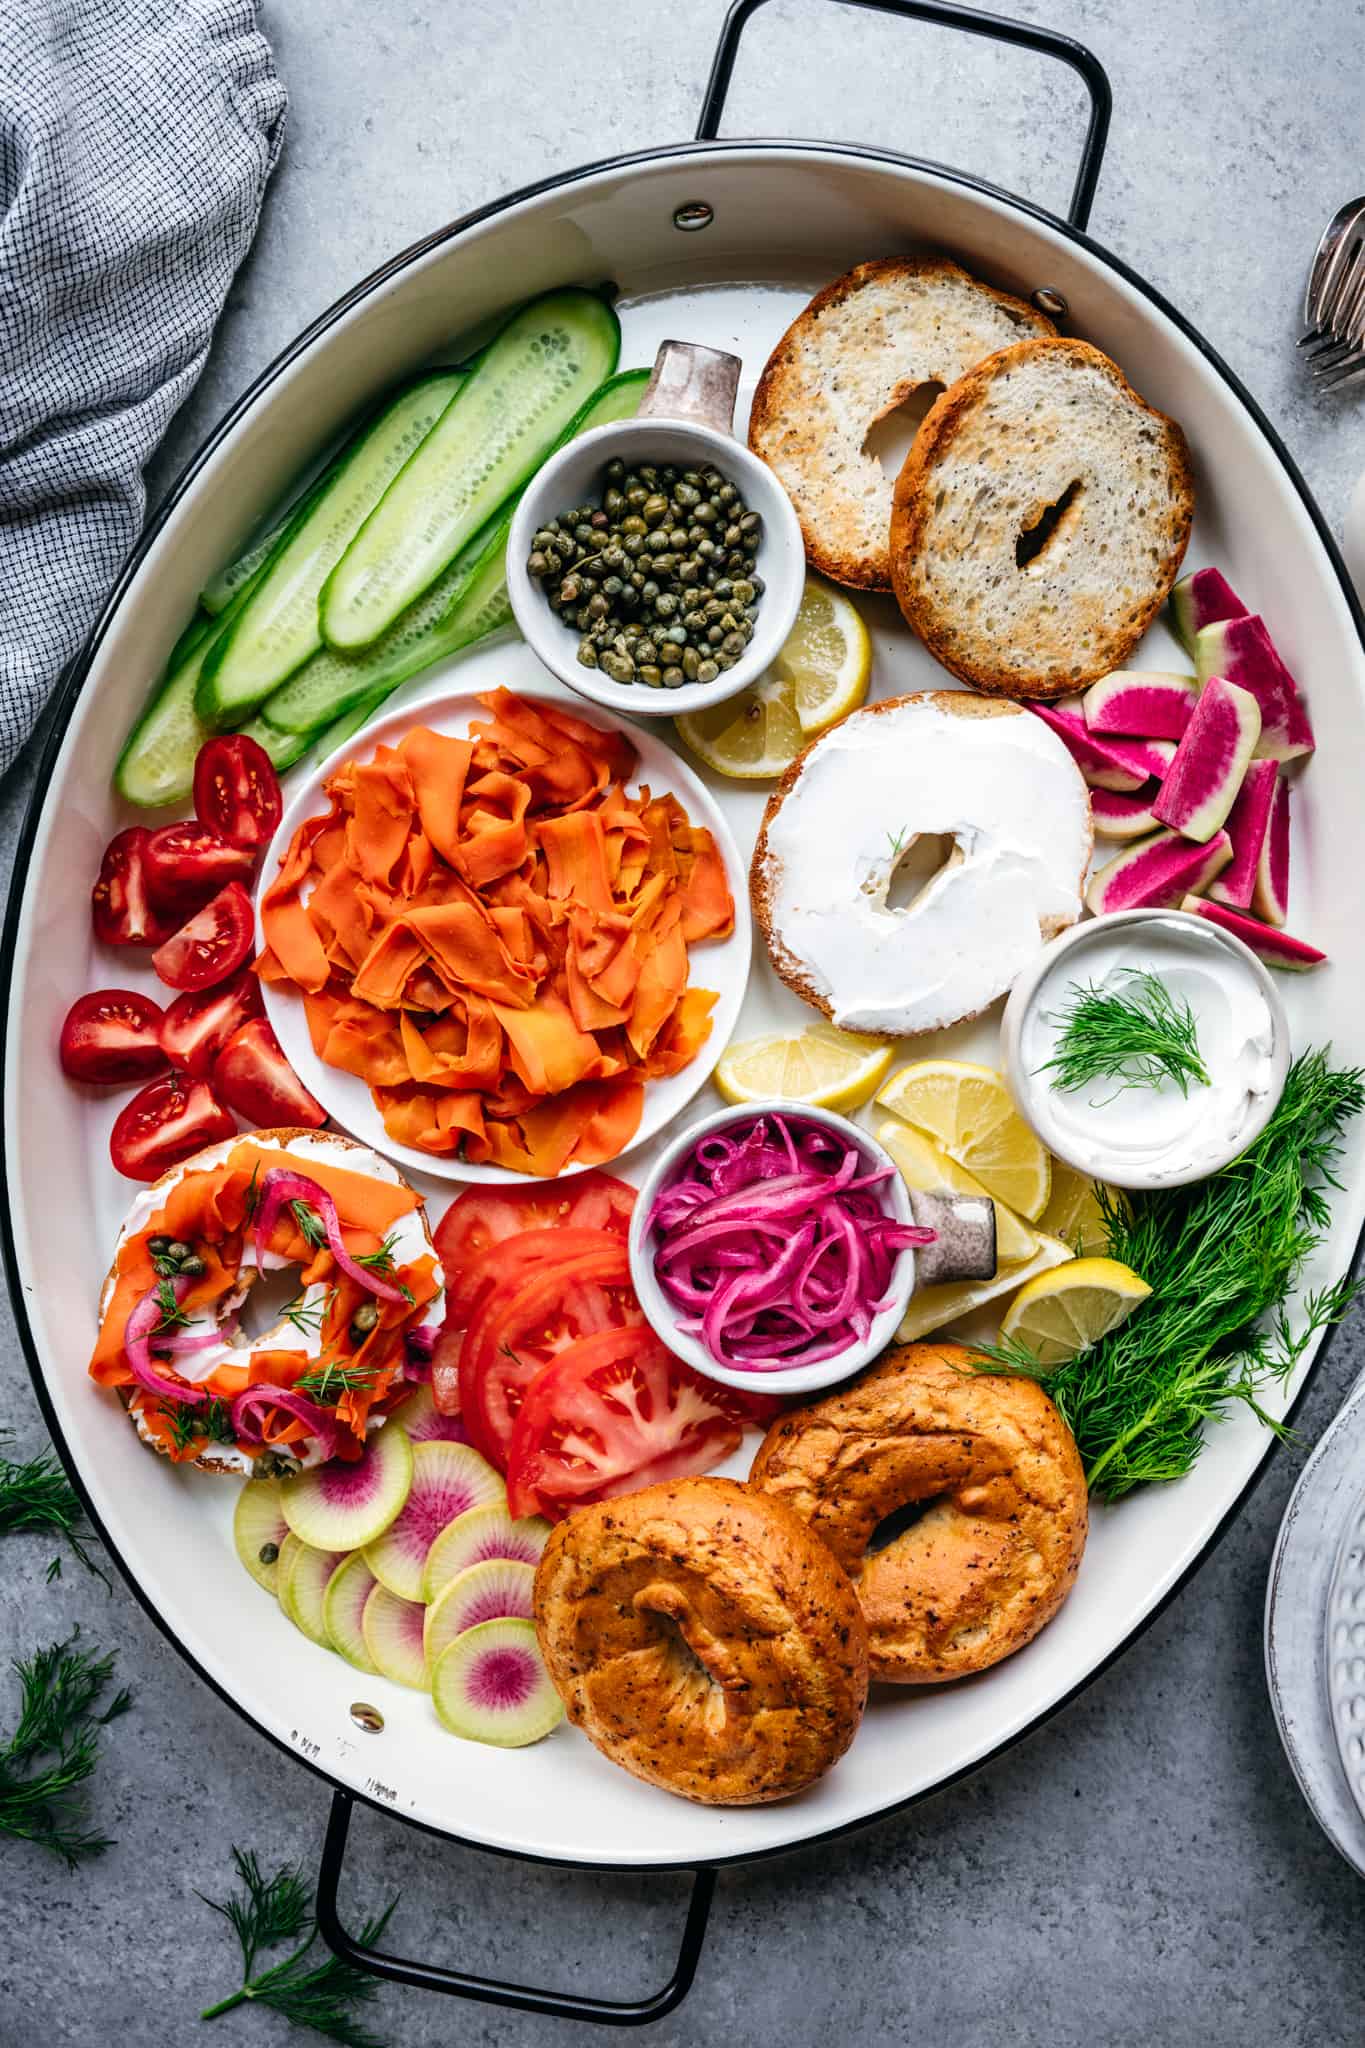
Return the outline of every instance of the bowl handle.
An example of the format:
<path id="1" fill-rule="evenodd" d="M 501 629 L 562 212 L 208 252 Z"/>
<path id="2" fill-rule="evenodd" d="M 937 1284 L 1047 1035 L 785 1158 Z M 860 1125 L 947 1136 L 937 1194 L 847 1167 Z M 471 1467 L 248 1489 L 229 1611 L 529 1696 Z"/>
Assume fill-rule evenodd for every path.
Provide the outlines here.
<path id="1" fill-rule="evenodd" d="M 716 1879 L 715 1867 L 695 1867 L 680 1948 L 673 1974 L 658 1992 L 640 1999 L 614 2000 L 567 1992 L 558 1993 L 472 1975 L 431 1963 L 404 1959 L 358 1943 L 340 1921 L 338 1889 L 354 1802 L 350 1794 L 335 1789 L 320 1864 L 316 1905 L 317 1925 L 323 1940 L 335 1955 L 357 1969 L 386 1980 L 502 2007 L 603 2024 L 634 2025 L 649 2023 L 666 2015 L 681 2003 L 692 1985 L 704 1940 Z"/>
<path id="2" fill-rule="evenodd" d="M 1086 229 L 1103 158 L 1112 106 L 1112 95 L 1106 72 L 1090 48 L 1067 36 L 946 0 L 846 0 L 850 4 L 958 30 L 1050 56 L 1072 67 L 1083 79 L 1090 99 L 1089 121 L 1067 219 L 1076 230 Z M 717 45 L 697 131 L 699 141 L 716 140 L 743 28 L 764 0 L 733 0 Z"/>
<path id="3" fill-rule="evenodd" d="M 651 377 L 635 414 L 636 420 L 647 417 L 695 422 L 725 434 L 732 433 L 741 362 L 736 356 L 701 344 L 665 339 L 659 347 Z"/>
<path id="4" fill-rule="evenodd" d="M 918 1248 L 915 1255 L 915 1287 L 941 1283 L 995 1278 L 997 1268 L 995 1211 L 993 1202 L 980 1197 L 940 1196 L 913 1189 L 907 1191 L 914 1224 L 936 1231 L 935 1242 Z"/>

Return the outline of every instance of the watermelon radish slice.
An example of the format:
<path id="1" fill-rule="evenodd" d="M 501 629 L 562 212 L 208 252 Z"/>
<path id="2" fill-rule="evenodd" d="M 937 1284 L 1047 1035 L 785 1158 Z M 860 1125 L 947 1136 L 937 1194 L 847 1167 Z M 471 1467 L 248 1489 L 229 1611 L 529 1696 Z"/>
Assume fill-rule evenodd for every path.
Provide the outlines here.
<path id="1" fill-rule="evenodd" d="M 1087 782 L 1093 786 L 1121 792 L 1137 791 L 1148 780 L 1165 774 L 1175 751 L 1171 742 L 1092 736 L 1078 712 L 1036 703 L 1028 707 L 1058 734 L 1078 764 Z"/>
<path id="2" fill-rule="evenodd" d="M 400 1513 L 382 1534 L 364 1547 L 366 1560 L 375 1577 L 393 1593 L 408 1601 L 423 1600 L 423 1572 L 429 1551 L 442 1530 L 470 1509 L 487 1505 L 506 1505 L 504 1480 L 472 1446 L 436 1440 L 418 1444 L 412 1451 L 413 1470 L 410 1490 Z"/>
<path id="3" fill-rule="evenodd" d="M 426 1609 L 421 1603 L 404 1600 L 377 1582 L 367 1597 L 362 1613 L 362 1632 L 366 1650 L 378 1671 L 395 1682 L 420 1691 L 429 1690 L 429 1678 L 425 1661 L 423 1635 Z"/>
<path id="4" fill-rule="evenodd" d="M 530 1565 L 504 1560 L 488 1560 L 468 1568 L 445 1586 L 436 1602 L 425 1609 L 424 1649 L 429 1668 L 433 1669 L 443 1650 L 468 1629 L 489 1621 L 507 1618 L 533 1619 L 534 1570 Z"/>
<path id="5" fill-rule="evenodd" d="M 1095 915 L 1135 908 L 1170 908 L 1188 894 L 1201 892 L 1231 858 L 1231 841 L 1225 831 L 1220 831 L 1204 845 L 1194 844 L 1173 830 L 1164 830 L 1126 848 L 1092 876 L 1086 892 L 1086 904 Z"/>
<path id="6" fill-rule="evenodd" d="M 399 1421 L 413 1443 L 440 1440 L 468 1444 L 468 1435 L 459 1413 L 446 1414 L 437 1409 L 430 1386 L 421 1383 L 391 1414 Z"/>
<path id="7" fill-rule="evenodd" d="M 1260 736 L 1261 722 L 1258 701 L 1247 691 L 1217 676 L 1207 682 L 1152 809 L 1158 820 L 1203 843 L 1221 829 L 1235 801 Z"/>
<path id="8" fill-rule="evenodd" d="M 1258 748 L 1259 757 L 1286 760 L 1311 752 L 1315 744 L 1307 712 L 1294 679 L 1275 648 L 1262 619 L 1255 614 L 1206 626 L 1196 635 L 1192 651 L 1201 688 L 1214 674 L 1247 690 L 1256 698 L 1261 710 L 1262 730 Z"/>
<path id="9" fill-rule="evenodd" d="M 1189 676 L 1119 670 L 1099 680 L 1087 690 L 1081 702 L 1085 724 L 1089 733 L 1127 735 L 1141 738 L 1179 740 L 1190 722 L 1199 691 L 1194 678 Z"/>
<path id="10" fill-rule="evenodd" d="M 346 1556 L 345 1552 L 323 1552 L 301 1542 L 288 1556 L 279 1591 L 279 1603 L 285 1615 L 308 1639 L 321 1647 L 332 1648 L 323 1618 L 324 1597 L 329 1581 Z"/>
<path id="11" fill-rule="evenodd" d="M 413 1452 L 404 1429 L 393 1421 L 369 1435 L 359 1458 L 353 1462 L 334 1460 L 280 1482 L 281 1509 L 292 1531 L 315 1548 L 339 1550 L 360 1549 L 383 1533 L 403 1508 L 412 1480 Z"/>
<path id="12" fill-rule="evenodd" d="M 1196 634 L 1208 626 L 1247 615 L 1247 610 L 1220 571 L 1212 567 L 1193 572 L 1177 583 L 1171 594 L 1170 607 L 1174 631 L 1186 650 L 1193 654 Z"/>
<path id="13" fill-rule="evenodd" d="M 1093 824 L 1096 832 L 1112 840 L 1129 841 L 1149 834 L 1159 827 L 1152 808 L 1156 793 L 1155 788 L 1144 794 L 1131 795 L 1092 787 L 1090 797 Z"/>
<path id="14" fill-rule="evenodd" d="M 323 1623 L 331 1648 L 358 1669 L 373 1675 L 378 1670 L 365 1645 L 363 1633 L 363 1613 L 369 1594 L 377 1583 L 360 1552 L 355 1552 L 345 1558 L 331 1575 L 324 1593 L 322 1611 Z"/>
<path id="15" fill-rule="evenodd" d="M 234 1546 L 241 1563 L 260 1586 L 273 1595 L 277 1592 L 278 1561 L 281 1547 L 289 1532 L 279 1504 L 278 1482 L 273 1479 L 250 1479 L 242 1486 L 235 1505 L 233 1526 Z"/>
<path id="16" fill-rule="evenodd" d="M 1277 762 L 1253 760 L 1249 763 L 1241 788 L 1225 823 L 1233 848 L 1232 860 L 1208 887 L 1210 898 L 1236 908 L 1250 907 L 1280 772 Z"/>
<path id="17" fill-rule="evenodd" d="M 1192 894 L 1184 898 L 1179 907 L 1183 910 L 1212 922 L 1239 939 L 1268 966 L 1285 971 L 1303 972 L 1322 964 L 1328 958 L 1324 953 L 1282 931 L 1240 912 Z"/>
<path id="18" fill-rule="evenodd" d="M 1287 780 L 1280 776 L 1275 788 L 1268 826 L 1263 839 L 1257 867 L 1251 906 L 1257 916 L 1274 926 L 1283 926 L 1288 915 L 1290 838 L 1290 792 Z"/>
<path id="19" fill-rule="evenodd" d="M 562 1718 L 564 1709 L 541 1659 L 533 1623 L 523 1618 L 489 1621 L 463 1633 L 443 1651 L 432 1672 L 433 1703 L 438 1717 L 450 1731 L 465 1738 L 506 1747 L 523 1747 L 549 1734 Z"/>
<path id="20" fill-rule="evenodd" d="M 439 1534 L 428 1553 L 423 1575 L 423 1598 L 433 1603 L 446 1585 L 459 1574 L 481 1562 L 498 1559 L 537 1565 L 550 1533 L 550 1523 L 537 1517 L 512 1518 L 502 1504 L 474 1509 L 459 1517 Z"/>

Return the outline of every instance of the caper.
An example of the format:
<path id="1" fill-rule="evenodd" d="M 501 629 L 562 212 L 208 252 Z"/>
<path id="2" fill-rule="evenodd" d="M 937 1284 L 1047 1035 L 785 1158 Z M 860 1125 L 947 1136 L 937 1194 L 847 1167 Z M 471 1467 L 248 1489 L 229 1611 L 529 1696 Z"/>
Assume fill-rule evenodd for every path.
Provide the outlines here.
<path id="1" fill-rule="evenodd" d="M 662 680 L 662 672 L 658 665 L 652 662 L 641 664 L 637 669 L 637 676 L 639 681 L 652 687 L 659 687 Z"/>
<path id="2" fill-rule="evenodd" d="M 646 552 L 646 535 L 639 532 L 632 532 L 624 536 L 623 545 L 628 555 L 633 558 L 637 559 Z"/>
<path id="3" fill-rule="evenodd" d="M 635 662 L 629 656 L 614 653 L 610 653 L 603 657 L 601 665 L 603 671 L 614 681 L 624 684 L 633 683 L 636 673 Z"/>
<path id="4" fill-rule="evenodd" d="M 750 575 L 749 579 L 755 599 L 762 595 L 766 587 L 764 580 L 760 575 L 755 573 Z"/>
<path id="5" fill-rule="evenodd" d="M 722 629 L 718 623 L 707 630 L 705 637 L 709 645 L 719 648 L 725 636 Z"/>
<path id="6" fill-rule="evenodd" d="M 179 1273 L 192 1278 L 202 1277 L 208 1270 L 204 1259 L 195 1253 L 179 1261 Z"/>
<path id="7" fill-rule="evenodd" d="M 745 511 L 740 517 L 738 522 L 742 534 L 757 534 L 761 527 L 760 515 L 753 511 Z"/>
<path id="8" fill-rule="evenodd" d="M 601 557 L 604 568 L 613 573 L 618 573 L 626 568 L 628 559 L 622 547 L 614 543 L 604 549 Z"/>
<path id="9" fill-rule="evenodd" d="M 598 665 L 598 658 L 596 649 L 591 640 L 586 637 L 580 640 L 576 657 L 579 664 L 589 669 L 596 669 Z"/>
<path id="10" fill-rule="evenodd" d="M 684 509 L 691 509 L 698 504 L 700 496 L 695 484 L 685 476 L 675 488 L 673 495 L 675 503 Z"/>
<path id="11" fill-rule="evenodd" d="M 685 676 L 690 682 L 697 679 L 700 663 L 700 656 L 696 648 L 692 646 L 688 646 L 683 649 L 682 658 L 682 665 Z"/>
<path id="12" fill-rule="evenodd" d="M 166 1255 L 170 1250 L 173 1241 L 166 1235 L 156 1235 L 147 1239 L 146 1244 L 148 1252 L 153 1257 Z"/>
<path id="13" fill-rule="evenodd" d="M 527 571 L 532 578 L 539 579 L 545 575 L 547 567 L 547 558 L 543 550 L 534 548 L 527 561 Z"/>
<path id="14" fill-rule="evenodd" d="M 703 684 L 708 684 L 716 680 L 719 670 L 717 663 L 709 658 L 700 662 L 697 673 L 697 680 Z"/>
<path id="15" fill-rule="evenodd" d="M 726 527 L 723 538 L 725 547 L 730 550 L 734 550 L 739 546 L 741 535 L 738 525 L 732 524 Z"/>
<path id="16" fill-rule="evenodd" d="M 609 599 L 599 592 L 591 597 L 588 602 L 587 610 L 591 619 L 598 620 L 605 618 L 610 610 Z"/>
<path id="17" fill-rule="evenodd" d="M 716 600 L 728 600 L 732 595 L 734 586 L 730 579 L 722 577 L 717 580 L 713 586 Z"/>
<path id="18" fill-rule="evenodd" d="M 733 484 L 728 481 L 723 481 L 719 486 L 716 492 L 717 499 L 723 505 L 731 505 L 736 502 L 738 494 Z"/>
<path id="19" fill-rule="evenodd" d="M 642 516 L 649 527 L 657 527 L 667 517 L 669 510 L 668 500 L 662 494 L 656 493 L 647 498 L 641 509 Z"/>
<path id="20" fill-rule="evenodd" d="M 659 617 L 666 618 L 671 618 L 678 608 L 678 598 L 668 591 L 661 591 L 654 603 L 654 610 Z"/>
<path id="21" fill-rule="evenodd" d="M 361 1303 L 354 1312 L 350 1322 L 348 1334 L 353 1342 L 360 1346 L 377 1325 L 379 1320 L 379 1310 L 373 1301 Z"/>
<path id="22" fill-rule="evenodd" d="M 684 614 L 683 622 L 691 633 L 696 633 L 702 631 L 707 623 L 704 612 L 700 609 L 695 608 Z"/>
<path id="23" fill-rule="evenodd" d="M 687 547 L 687 532 L 685 527 L 681 525 L 674 525 L 669 531 L 668 535 L 670 547 L 679 553 Z"/>
<path id="24" fill-rule="evenodd" d="M 563 565 L 562 557 L 556 549 L 551 548 L 544 551 L 544 561 L 545 565 L 544 574 L 552 576 L 558 573 Z"/>
<path id="25" fill-rule="evenodd" d="M 701 573 L 699 564 L 693 559 L 689 558 L 679 563 L 676 573 L 680 581 L 687 585 L 695 584 L 699 579 Z"/>
<path id="26" fill-rule="evenodd" d="M 736 657 L 744 652 L 746 643 L 743 634 L 737 630 L 733 630 L 725 635 L 722 646 L 724 652 Z"/>
<path id="27" fill-rule="evenodd" d="M 604 578 L 601 587 L 602 593 L 609 599 L 613 599 L 619 596 L 624 586 L 620 576 L 612 574 Z"/>
<path id="28" fill-rule="evenodd" d="M 707 499 L 697 506 L 694 516 L 694 521 L 706 530 L 718 523 L 718 516 L 716 509 Z"/>
<path id="29" fill-rule="evenodd" d="M 686 680 L 684 671 L 680 666 L 672 665 L 662 671 L 662 685 L 668 689 L 674 689 L 682 686 Z"/>
<path id="30" fill-rule="evenodd" d="M 647 535 L 646 545 L 651 555 L 660 555 L 668 550 L 668 538 L 666 533 L 656 528 Z"/>
<path id="31" fill-rule="evenodd" d="M 166 1244 L 164 1256 L 179 1265 L 193 1256 L 193 1247 L 189 1244 L 179 1240 L 171 1240 Z"/>
<path id="32" fill-rule="evenodd" d="M 279 1556 L 279 1546 L 270 1540 L 261 1545 L 258 1551 L 258 1561 L 263 1565 L 268 1566 L 276 1562 Z"/>
<path id="33" fill-rule="evenodd" d="M 603 503 L 604 510 L 609 518 L 618 518 L 625 510 L 626 502 L 623 494 L 619 489 L 609 488 L 605 493 Z"/>
<path id="34" fill-rule="evenodd" d="M 641 587 L 642 598 L 647 602 L 651 602 L 658 596 L 660 587 L 656 579 L 651 576 L 644 581 Z"/>
<path id="35" fill-rule="evenodd" d="M 626 502 L 636 511 L 645 504 L 650 494 L 644 484 L 637 477 L 628 481 L 625 492 Z"/>
<path id="36" fill-rule="evenodd" d="M 665 629 L 661 637 L 662 641 L 678 646 L 685 644 L 688 636 L 685 627 L 673 625 Z"/>
<path id="37" fill-rule="evenodd" d="M 640 465 L 638 472 L 641 482 L 649 486 L 651 491 L 656 488 L 659 480 L 659 475 L 657 467 L 650 465 Z"/>
<path id="38" fill-rule="evenodd" d="M 618 484 L 625 474 L 625 466 L 623 460 L 618 457 L 610 459 L 606 465 L 605 474 L 608 480 Z"/>
<path id="39" fill-rule="evenodd" d="M 647 530 L 645 520 L 636 513 L 632 513 L 621 521 L 621 530 L 624 535 L 643 535 Z"/>
<path id="40" fill-rule="evenodd" d="M 751 582 L 746 579 L 740 579 L 733 582 L 731 594 L 735 602 L 746 607 L 752 602 L 755 593 Z"/>

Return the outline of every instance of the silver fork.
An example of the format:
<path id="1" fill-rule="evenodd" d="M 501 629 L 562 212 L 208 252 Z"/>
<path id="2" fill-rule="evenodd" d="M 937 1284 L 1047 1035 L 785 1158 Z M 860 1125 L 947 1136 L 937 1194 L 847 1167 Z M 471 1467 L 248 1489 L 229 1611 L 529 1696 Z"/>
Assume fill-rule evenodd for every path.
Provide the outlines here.
<path id="1" fill-rule="evenodd" d="M 1325 230 L 1313 261 L 1305 295 L 1303 320 L 1307 330 L 1297 345 L 1306 352 L 1306 364 L 1320 389 L 1337 389 L 1365 373 L 1365 201 L 1362 197 L 1340 208 Z"/>

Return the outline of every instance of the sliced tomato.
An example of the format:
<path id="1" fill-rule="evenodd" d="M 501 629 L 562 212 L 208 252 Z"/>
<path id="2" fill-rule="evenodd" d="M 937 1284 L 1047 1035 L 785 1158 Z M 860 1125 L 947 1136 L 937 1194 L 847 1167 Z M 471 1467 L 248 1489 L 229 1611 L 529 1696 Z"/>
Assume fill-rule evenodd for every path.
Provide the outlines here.
<path id="1" fill-rule="evenodd" d="M 792 1404 L 792 1397 L 742 1390 L 716 1384 L 715 1393 L 740 1421 L 765 1430 L 772 1421 Z"/>
<path id="2" fill-rule="evenodd" d="M 111 946 L 158 946 L 174 930 L 175 918 L 166 918 L 153 907 L 148 891 L 145 854 L 151 834 L 146 827 L 135 826 L 118 833 L 106 848 L 92 893 L 92 920 L 96 938 Z"/>
<path id="3" fill-rule="evenodd" d="M 71 1078 L 85 1082 L 109 1084 L 143 1080 L 166 1065 L 158 1034 L 163 1014 L 158 1004 L 139 992 L 121 989 L 106 989 L 83 995 L 72 1005 L 62 1025 L 58 1054 L 63 1071 Z"/>
<path id="4" fill-rule="evenodd" d="M 251 849 L 232 845 L 214 829 L 193 819 L 157 828 L 149 833 L 143 852 L 147 888 L 152 903 L 158 910 L 177 914 L 181 920 L 208 902 L 218 891 L 233 881 L 249 882 L 256 860 Z"/>
<path id="5" fill-rule="evenodd" d="M 212 1072 L 213 1086 L 220 1099 L 241 1116 L 263 1127 L 294 1125 L 317 1129 L 327 1121 L 327 1112 L 308 1091 L 287 1060 L 267 1019 L 262 1015 L 240 1026 L 215 1060 Z"/>
<path id="6" fill-rule="evenodd" d="M 121 1111 L 111 1131 L 110 1149 L 115 1169 L 131 1179 L 150 1182 L 204 1147 L 236 1135 L 236 1123 L 205 1082 L 170 1073 L 144 1086 Z"/>
<path id="7" fill-rule="evenodd" d="M 650 1329 L 639 1327 L 600 1330 L 568 1346 L 537 1373 L 523 1394 L 509 1446 L 507 1468 L 509 1512 L 514 1516 L 538 1513 L 557 1520 L 574 1507 L 602 1500 L 664 1480 L 707 1472 L 739 1448 L 742 1432 L 724 1390 L 669 1353 Z"/>
<path id="8" fill-rule="evenodd" d="M 255 934 L 254 912 L 250 897 L 240 883 L 232 882 L 171 935 L 154 953 L 152 963 L 161 980 L 174 989 L 196 991 L 218 984 L 243 965 L 253 950 Z"/>
<path id="9" fill-rule="evenodd" d="M 431 1379 L 432 1399 L 438 1412 L 447 1416 L 461 1415 L 459 1377 L 459 1360 L 465 1334 L 462 1327 L 451 1327 L 447 1321 L 443 1326 L 433 1349 Z"/>
<path id="10" fill-rule="evenodd" d="M 634 1188 L 605 1172 L 590 1171 L 561 1182 L 535 1182 L 522 1187 L 469 1187 L 449 1206 L 435 1232 L 435 1246 L 445 1274 L 448 1311 L 460 1315 L 459 1327 L 464 1327 L 486 1274 L 481 1257 L 493 1246 L 521 1235 L 576 1227 L 626 1237 L 636 1194 Z"/>
<path id="11" fill-rule="evenodd" d="M 460 1409 L 474 1446 L 503 1470 L 517 1412 L 526 1389 L 536 1372 L 569 1344 L 598 1330 L 644 1320 L 631 1284 L 625 1242 L 614 1239 L 605 1247 L 562 1262 L 535 1268 L 518 1282 L 492 1289 L 482 1297 L 462 1343 L 459 1366 Z"/>
<path id="12" fill-rule="evenodd" d="M 525 1230 L 492 1244 L 462 1266 L 446 1267 L 439 1228 L 434 1237 L 445 1277 L 446 1309 L 440 1338 L 433 1356 L 433 1399 L 439 1411 L 452 1415 L 463 1412 L 457 1374 L 465 1330 L 484 1300 L 500 1288 L 505 1295 L 536 1270 L 566 1263 L 591 1252 L 610 1249 L 620 1239 L 605 1231 L 561 1227 Z"/>
<path id="13" fill-rule="evenodd" d="M 244 968 L 229 980 L 206 990 L 179 994 L 167 1008 L 160 1026 L 160 1046 L 166 1057 L 178 1069 L 201 1078 L 209 1077 L 215 1058 L 235 1032 L 250 1019 L 264 1013 L 258 978 L 250 968 Z"/>
<path id="14" fill-rule="evenodd" d="M 268 844 L 282 816 L 282 795 L 278 777 L 268 756 L 257 742 L 240 733 L 212 738 L 199 749 L 194 771 L 193 792 L 196 817 L 236 847 L 258 850 Z"/>

